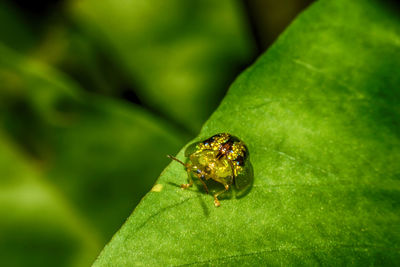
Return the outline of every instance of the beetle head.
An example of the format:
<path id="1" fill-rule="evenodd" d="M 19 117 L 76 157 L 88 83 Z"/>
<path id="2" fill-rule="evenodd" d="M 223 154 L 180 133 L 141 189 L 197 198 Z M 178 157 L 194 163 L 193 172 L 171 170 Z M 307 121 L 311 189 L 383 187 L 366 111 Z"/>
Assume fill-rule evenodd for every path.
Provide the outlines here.
<path id="1" fill-rule="evenodd" d="M 203 150 L 205 151 L 200 151 L 191 155 L 190 158 L 190 162 L 187 167 L 189 171 L 198 177 L 208 179 L 218 177 L 224 177 L 232 174 L 230 166 L 228 160 L 225 158 L 221 158 L 223 159 L 217 157 L 218 151 L 208 150 Z"/>

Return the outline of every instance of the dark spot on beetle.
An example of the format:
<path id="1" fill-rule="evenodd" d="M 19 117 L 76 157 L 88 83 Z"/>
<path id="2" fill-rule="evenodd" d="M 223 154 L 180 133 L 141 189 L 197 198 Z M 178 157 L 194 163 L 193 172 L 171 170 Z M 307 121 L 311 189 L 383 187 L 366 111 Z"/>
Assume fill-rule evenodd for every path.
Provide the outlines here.
<path id="1" fill-rule="evenodd" d="M 240 142 L 240 139 L 234 136 L 230 136 L 229 140 L 228 141 L 232 143 L 233 145 L 233 143 L 237 143 Z"/>
<path id="2" fill-rule="evenodd" d="M 221 150 L 225 153 L 230 150 L 232 149 L 232 147 L 233 143 L 225 143 L 221 146 Z"/>
<path id="3" fill-rule="evenodd" d="M 244 162 L 244 158 L 243 157 L 239 155 L 236 159 L 237 162 L 239 166 L 243 166 Z"/>
<path id="4" fill-rule="evenodd" d="M 243 151 L 242 149 L 243 153 L 243 158 L 247 158 L 248 154 L 248 150 L 246 146 L 245 145 Z"/>
<path id="5" fill-rule="evenodd" d="M 206 145 L 211 144 L 215 141 L 214 137 L 215 136 L 211 137 L 203 142 L 203 144 L 204 144 Z"/>

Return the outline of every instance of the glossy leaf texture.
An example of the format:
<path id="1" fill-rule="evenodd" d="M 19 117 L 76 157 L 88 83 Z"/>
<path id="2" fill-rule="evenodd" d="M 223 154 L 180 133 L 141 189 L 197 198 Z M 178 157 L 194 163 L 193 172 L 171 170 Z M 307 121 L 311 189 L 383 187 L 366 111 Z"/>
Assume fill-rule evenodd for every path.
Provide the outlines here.
<path id="1" fill-rule="evenodd" d="M 37 61 L 22 56 L 3 46 L 0 46 L 0 78 L 2 85 L 0 92 L 0 210 L 1 214 L 0 233 L 0 257 L 4 266 L 86 266 L 92 263 L 102 247 L 118 229 L 141 198 L 152 186 L 157 175 L 168 162 L 165 154 L 177 151 L 187 137 L 157 117 L 134 105 L 115 100 L 107 99 L 87 93 L 65 75 Z"/>
<path id="2" fill-rule="evenodd" d="M 70 14 L 87 36 L 92 37 L 93 42 L 102 44 L 108 47 L 107 52 L 129 79 L 128 84 L 135 92 L 143 103 L 192 132 L 197 133 L 201 126 L 218 104 L 230 81 L 241 67 L 248 63 L 254 52 L 254 47 L 240 2 L 235 0 L 207 1 L 154 0 L 150 2 L 145 0 L 120 2 L 111 0 L 101 1 L 87 0 L 83 1 L 72 1 L 69 6 Z"/>
<path id="3" fill-rule="evenodd" d="M 191 265 L 195 266 L 324 265 L 400 265 L 400 164 L 400 75 L 400 19 L 388 3 L 375 1 L 317 1 L 295 20 L 268 51 L 235 81 L 219 107 L 206 123 L 196 141 L 202 140 L 220 132 L 228 132 L 241 138 L 249 148 L 254 169 L 254 184 L 249 193 L 239 200 L 234 197 L 223 199 L 219 208 L 214 207 L 212 197 L 199 188 L 183 191 L 178 186 L 186 181 L 186 173 L 180 163 L 172 162 L 160 176 L 156 190 L 147 194 L 124 225 L 102 252 L 94 266 L 170 266 Z M 184 159 L 183 148 L 177 158 Z"/>

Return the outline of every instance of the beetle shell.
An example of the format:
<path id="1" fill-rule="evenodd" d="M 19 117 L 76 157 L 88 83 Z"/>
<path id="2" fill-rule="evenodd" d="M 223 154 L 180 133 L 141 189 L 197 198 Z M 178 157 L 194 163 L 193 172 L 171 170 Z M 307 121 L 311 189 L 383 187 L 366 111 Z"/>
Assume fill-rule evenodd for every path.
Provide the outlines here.
<path id="1" fill-rule="evenodd" d="M 196 150 L 194 153 L 198 153 L 207 150 L 216 151 L 215 158 L 220 159 L 224 157 L 231 162 L 233 166 L 234 176 L 236 176 L 242 171 L 246 161 L 249 157 L 249 153 L 247 148 L 243 141 L 236 137 L 228 133 L 221 133 L 213 136 L 203 141 L 196 144 Z M 186 155 L 190 157 L 193 153 Z"/>
<path id="2" fill-rule="evenodd" d="M 250 188 L 253 180 L 253 169 L 249 159 L 249 153 L 247 148 L 243 141 L 236 137 L 228 133 L 219 133 L 203 141 L 191 144 L 185 151 L 185 156 L 189 158 L 189 162 L 185 163 L 172 156 L 168 156 L 172 159 L 178 162 L 184 166 L 188 174 L 189 184 L 181 184 L 181 188 L 186 189 L 193 185 L 193 178 L 198 178 L 203 185 L 206 192 L 209 192 L 205 181 L 211 179 L 222 184 L 225 189 L 214 194 L 214 202 L 215 206 L 221 206 L 217 196 L 229 190 L 231 184 L 235 184 L 237 189 L 246 192 L 242 189 Z"/>

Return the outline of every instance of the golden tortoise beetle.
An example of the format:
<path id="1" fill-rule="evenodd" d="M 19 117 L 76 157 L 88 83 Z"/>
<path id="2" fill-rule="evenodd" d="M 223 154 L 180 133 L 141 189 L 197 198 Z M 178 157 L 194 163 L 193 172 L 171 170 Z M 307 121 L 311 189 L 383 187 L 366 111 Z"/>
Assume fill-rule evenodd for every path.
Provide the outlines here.
<path id="1" fill-rule="evenodd" d="M 168 157 L 178 162 L 184 166 L 188 174 L 189 183 L 180 185 L 183 190 L 193 185 L 193 181 L 192 176 L 197 177 L 203 185 L 206 192 L 209 192 L 205 181 L 211 179 L 224 185 L 224 190 L 218 192 L 214 194 L 214 202 L 215 206 L 220 207 L 220 202 L 217 197 L 228 190 L 233 183 L 239 190 L 245 186 L 253 177 L 253 170 L 249 158 L 249 153 L 247 148 L 243 141 L 236 137 L 228 133 L 219 133 L 203 141 L 191 144 L 185 151 L 185 156 L 189 158 L 188 163 L 184 163 L 178 159 L 170 155 Z"/>

